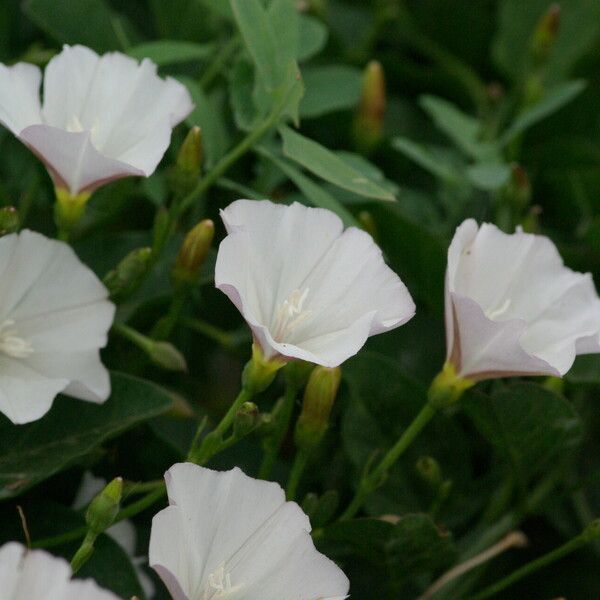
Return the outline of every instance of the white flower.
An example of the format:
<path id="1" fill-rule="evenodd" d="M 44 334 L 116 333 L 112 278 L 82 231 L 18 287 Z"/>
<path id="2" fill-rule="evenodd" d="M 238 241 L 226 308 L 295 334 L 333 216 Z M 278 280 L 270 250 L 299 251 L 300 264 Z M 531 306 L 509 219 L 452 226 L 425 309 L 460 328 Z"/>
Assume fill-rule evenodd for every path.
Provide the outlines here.
<path id="1" fill-rule="evenodd" d="M 68 562 L 61 558 L 57 558 L 42 550 L 29 551 L 23 546 L 15 542 L 9 542 L 0 548 L 0 599 L 8 600 L 120 600 L 117 596 L 111 592 L 101 589 L 92 579 L 82 580 L 71 580 L 71 570 Z"/>
<path id="2" fill-rule="evenodd" d="M 216 264 L 215 285 L 229 297 L 247 321 L 265 357 L 297 358 L 333 368 L 358 352 L 369 336 L 381 333 L 402 325 L 414 315 L 415 306 L 409 293 L 399 277 L 384 263 L 381 251 L 366 232 L 351 227 L 344 231 L 342 221 L 332 212 L 295 203 L 290 206 L 277 205 L 267 201 L 238 200 L 221 212 L 228 235 L 220 245 Z"/>
<path id="3" fill-rule="evenodd" d="M 107 290 L 89 268 L 82 264 L 69 246 L 25 229 L 21 234 L 12 234 L 0 238 L 0 365 L 0 411 L 15 423 L 26 423 L 40 418 L 49 410 L 56 395 L 61 392 L 80 399 L 98 403 L 107 399 L 110 393 L 109 375 L 100 360 L 99 349 L 105 345 L 114 314 L 114 305 L 107 300 Z"/>
<path id="4" fill-rule="evenodd" d="M 142 556 L 136 556 L 137 534 L 134 524 L 129 520 L 123 520 L 114 524 L 104 532 L 114 540 L 126 553 L 130 558 L 135 571 L 146 598 L 149 599 L 153 597 L 155 592 L 155 585 L 146 573 L 143 567 L 147 562 L 146 558 Z M 85 471 L 79 488 L 72 506 L 77 510 L 81 509 L 86 506 L 104 489 L 107 484 L 106 480 L 99 477 L 95 477 L 90 471 Z"/>
<path id="5" fill-rule="evenodd" d="M 507 376 L 532 375 L 563 375 L 570 369 L 577 354 L 600 352 L 600 303 L 590 274 L 578 273 L 566 268 L 554 244 L 547 237 L 523 233 L 521 229 L 509 236 L 490 223 L 479 226 L 474 220 L 467 220 L 457 230 L 448 252 L 448 265 L 446 277 L 446 306 L 447 360 L 461 377 L 476 380 Z"/>
<path id="6" fill-rule="evenodd" d="M 155 64 L 146 58 L 139 64 L 136 60 L 116 52 L 100 56 L 84 46 L 64 46 L 63 51 L 51 60 L 45 70 L 42 105 L 39 95 L 42 71 L 32 64 L 19 63 L 11 67 L 0 65 L 0 122 L 9 129 L 45 163 L 57 187 L 66 189 L 72 196 L 91 191 L 108 182 L 128 175 L 147 176 L 152 174 L 170 143 L 171 130 L 189 114 L 193 107 L 189 93 L 183 85 L 170 78 L 163 80 L 157 74 Z"/>
<path id="7" fill-rule="evenodd" d="M 309 520 L 296 503 L 286 502 L 283 490 L 275 483 L 251 479 L 237 468 L 226 472 L 217 472 L 188 463 L 174 465 L 165 475 L 170 505 L 153 518 L 150 545 L 150 566 L 156 570 L 175 600 L 344 600 L 350 584 L 343 572 L 330 560 L 316 550 L 311 538 Z"/>

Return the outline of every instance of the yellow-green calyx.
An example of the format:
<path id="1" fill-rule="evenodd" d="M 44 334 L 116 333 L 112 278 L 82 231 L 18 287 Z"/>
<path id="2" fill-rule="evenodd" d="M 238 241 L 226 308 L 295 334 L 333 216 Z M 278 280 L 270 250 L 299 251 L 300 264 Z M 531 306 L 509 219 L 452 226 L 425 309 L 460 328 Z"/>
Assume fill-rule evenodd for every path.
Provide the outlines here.
<path id="1" fill-rule="evenodd" d="M 57 227 L 62 234 L 68 234 L 75 226 L 84 214 L 86 205 L 91 195 L 91 192 L 81 192 L 73 196 L 67 188 L 55 187 L 55 193 L 57 201 L 55 205 L 55 219 Z"/>
<path id="2" fill-rule="evenodd" d="M 456 370 L 453 364 L 446 362 L 440 372 L 434 379 L 428 391 L 428 402 L 436 408 L 440 408 L 454 404 L 459 401 L 463 394 L 467 390 L 475 384 L 474 380 L 457 375 Z"/>
<path id="3" fill-rule="evenodd" d="M 258 344 L 254 343 L 252 349 L 252 357 L 245 367 L 242 376 L 242 383 L 244 388 L 253 395 L 259 393 L 267 388 L 273 381 L 277 373 L 287 362 L 279 358 L 266 358 L 263 353 Z"/>
<path id="4" fill-rule="evenodd" d="M 192 283 L 196 281 L 197 277 L 210 249 L 214 235 L 214 223 L 209 218 L 201 221 L 188 232 L 180 248 L 172 273 L 172 277 L 177 281 L 182 281 Z"/>
<path id="5" fill-rule="evenodd" d="M 111 481 L 91 502 L 86 513 L 86 522 L 90 530 L 97 535 L 101 533 L 111 526 L 120 508 L 120 504 L 123 490 L 123 479 L 119 477 Z"/>
<path id="6" fill-rule="evenodd" d="M 305 390 L 303 401 L 302 410 L 295 427 L 295 441 L 297 446 L 302 449 L 311 449 L 319 444 L 327 430 L 331 411 L 335 401 L 341 380 L 341 371 L 339 367 L 331 368 L 317 366 L 312 371 Z"/>

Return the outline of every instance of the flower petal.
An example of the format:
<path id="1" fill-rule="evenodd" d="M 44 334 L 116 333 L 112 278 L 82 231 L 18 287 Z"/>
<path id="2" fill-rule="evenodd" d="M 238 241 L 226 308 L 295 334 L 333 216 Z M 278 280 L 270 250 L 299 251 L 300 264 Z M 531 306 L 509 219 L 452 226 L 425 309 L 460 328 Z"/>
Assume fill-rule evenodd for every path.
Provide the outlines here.
<path id="1" fill-rule="evenodd" d="M 9 542 L 0 548 L 0 590 L 2 590 L 2 600 L 118 600 L 117 596 L 111 592 L 101 589 L 93 580 L 70 580 L 71 574 L 70 566 L 64 559 L 55 557 L 42 550 L 28 550 L 20 544 L 13 542 Z"/>
<path id="2" fill-rule="evenodd" d="M 18 136 L 23 129 L 31 125 L 41 123 L 39 91 L 41 80 L 41 70 L 36 66 L 25 63 L 19 63 L 11 67 L 0 64 L 0 122 L 14 134 Z"/>

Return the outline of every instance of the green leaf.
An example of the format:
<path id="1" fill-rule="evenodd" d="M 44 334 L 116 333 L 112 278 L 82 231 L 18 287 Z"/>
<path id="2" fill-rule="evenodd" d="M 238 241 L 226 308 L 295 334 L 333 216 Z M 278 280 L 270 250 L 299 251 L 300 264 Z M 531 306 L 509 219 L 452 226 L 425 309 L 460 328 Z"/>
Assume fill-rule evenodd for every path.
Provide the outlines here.
<path id="1" fill-rule="evenodd" d="M 147 57 L 159 66 L 198 61 L 202 60 L 209 56 L 214 50 L 214 44 L 199 44 L 187 41 L 169 40 L 159 40 L 141 44 L 129 49 L 127 53 L 134 58 L 141 60 Z"/>
<path id="2" fill-rule="evenodd" d="M 319 53 L 324 48 L 328 38 L 328 32 L 327 28 L 322 22 L 315 18 L 308 15 L 301 14 L 299 17 L 299 35 L 297 55 L 296 57 L 299 62 L 306 61 Z"/>
<path id="3" fill-rule="evenodd" d="M 106 403 L 98 405 L 64 397 L 58 397 L 49 413 L 38 421 L 22 426 L 14 426 L 4 418 L 0 421 L 0 499 L 15 496 L 64 469 L 110 438 L 142 422 L 165 412 L 171 406 L 171 399 L 164 390 L 153 383 L 115 372 L 112 376 L 112 395 Z"/>
<path id="4" fill-rule="evenodd" d="M 467 177 L 476 188 L 486 191 L 494 191 L 500 189 L 509 182 L 511 175 L 511 170 L 509 165 L 500 163 L 490 163 L 482 162 L 469 166 L 466 170 Z"/>
<path id="5" fill-rule="evenodd" d="M 342 65 L 325 65 L 327 66 L 308 67 L 303 70 L 303 76 L 306 92 L 300 107 L 300 115 L 304 118 L 314 118 L 334 111 L 350 109 L 356 106 L 360 99 L 362 80 L 362 74 L 358 69 Z"/>
<path id="6" fill-rule="evenodd" d="M 397 150 L 439 179 L 451 183 L 460 183 L 461 179 L 457 173 L 453 165 L 448 162 L 442 155 L 436 154 L 435 149 L 422 144 L 417 143 L 405 137 L 397 137 L 392 140 L 392 146 Z"/>
<path id="7" fill-rule="evenodd" d="M 117 49 L 121 50 L 126 48 L 131 31 L 130 25 L 103 0 L 27 0 L 23 5 L 24 13 L 38 26 L 60 43 L 74 44 L 79 43 L 90 47 L 99 52 L 104 52 Z"/>
<path id="8" fill-rule="evenodd" d="M 305 137 L 287 127 L 281 127 L 280 132 L 283 142 L 284 155 L 297 162 L 316 175 L 331 183 L 365 197 L 391 201 L 395 199 L 394 195 L 366 177 L 332 152 L 311 139 Z"/>
<path id="9" fill-rule="evenodd" d="M 255 105 L 253 93 L 254 85 L 254 71 L 253 67 L 244 56 L 234 66 L 231 73 L 229 84 L 230 93 L 229 94 L 230 101 L 237 127 L 244 131 L 251 131 L 256 124 L 260 116 Z"/>
<path id="10" fill-rule="evenodd" d="M 197 82 L 187 77 L 177 77 L 187 87 L 195 104 L 195 110 L 186 118 L 186 123 L 191 127 L 197 125 L 201 127 L 207 169 L 211 167 L 226 153 L 229 143 L 229 137 L 223 117 L 222 104 L 222 97 L 218 95 L 207 96 Z"/>
<path id="11" fill-rule="evenodd" d="M 344 208 L 337 199 L 307 177 L 291 163 L 283 158 L 277 156 L 263 146 L 257 148 L 261 154 L 267 158 L 292 180 L 302 193 L 307 200 L 314 206 L 330 210 L 338 215 L 342 220 L 346 226 L 351 226 L 360 227 L 359 223 L 355 220 L 351 213 Z"/>
<path id="12" fill-rule="evenodd" d="M 271 28 L 274 33 L 277 44 L 277 55 L 274 57 L 278 64 L 281 77 L 285 79 L 289 65 L 296 62 L 299 44 L 299 30 L 300 26 L 298 16 L 298 11 L 293 0 L 272 0 L 267 12 L 267 17 Z"/>
<path id="13" fill-rule="evenodd" d="M 582 425 L 579 417 L 573 406 L 561 396 L 539 385 L 531 383 L 519 383 L 498 388 L 490 397 L 479 393 L 471 393 L 463 403 L 466 412 L 480 431 L 497 449 L 512 466 L 520 482 L 524 484 L 531 478 L 542 473 L 547 474 L 549 468 L 560 463 L 560 459 L 564 457 L 580 443 L 582 436 Z"/>
<path id="14" fill-rule="evenodd" d="M 503 134 L 501 140 L 501 144 L 508 144 L 517 136 L 538 122 L 549 116 L 570 102 L 584 90 L 587 85 L 585 81 L 579 80 L 562 83 L 547 91 L 539 102 L 525 110 L 517 116 L 515 120 Z"/>
<path id="15" fill-rule="evenodd" d="M 595 384 L 600 383 L 600 354 L 590 354 L 586 355 L 578 355 L 572 367 L 565 376 L 566 379 L 574 383 Z"/>
<path id="16" fill-rule="evenodd" d="M 466 114 L 453 104 L 443 99 L 431 96 L 421 96 L 420 101 L 421 106 L 430 116 L 438 128 L 460 149 L 469 157 L 477 159 L 483 159 L 492 156 L 495 152 L 494 146 L 480 142 L 481 130 L 481 123 L 475 118 Z"/>

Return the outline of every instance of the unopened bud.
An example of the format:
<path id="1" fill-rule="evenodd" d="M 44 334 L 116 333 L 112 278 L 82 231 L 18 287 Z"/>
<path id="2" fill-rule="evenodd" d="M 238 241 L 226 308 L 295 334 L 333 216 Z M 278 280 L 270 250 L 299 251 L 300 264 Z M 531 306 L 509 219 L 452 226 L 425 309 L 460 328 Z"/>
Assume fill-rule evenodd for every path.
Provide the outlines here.
<path id="1" fill-rule="evenodd" d="M 169 179 L 174 192 L 178 197 L 182 197 L 190 193 L 197 183 L 200 176 L 203 159 L 203 151 L 202 136 L 200 127 L 194 126 L 188 133 L 179 151 L 174 168 L 171 170 Z"/>
<path id="2" fill-rule="evenodd" d="M 363 76 L 361 100 L 354 121 L 354 135 L 357 146 L 364 152 L 371 152 L 382 139 L 386 104 L 386 94 L 385 77 L 382 65 L 377 61 L 370 61 L 366 67 Z"/>
<path id="3" fill-rule="evenodd" d="M 55 190 L 56 199 L 55 210 L 55 222 L 60 233 L 65 237 L 73 230 L 84 214 L 86 205 L 91 195 L 91 192 L 83 192 L 73 195 L 66 188 L 56 187 Z"/>
<path id="4" fill-rule="evenodd" d="M 252 402 L 244 402 L 237 412 L 234 419 L 233 430 L 235 438 L 239 439 L 248 434 L 260 424 L 260 414 L 257 405 Z"/>
<path id="5" fill-rule="evenodd" d="M 313 492 L 307 493 L 302 502 L 301 507 L 303 511 L 309 518 L 314 528 L 313 516 L 318 507 L 319 503 L 319 498 L 317 494 Z"/>
<path id="6" fill-rule="evenodd" d="M 430 486 L 436 490 L 442 483 L 442 473 L 438 462 L 432 456 L 423 456 L 418 459 L 416 465 L 417 471 L 422 479 Z"/>
<path id="7" fill-rule="evenodd" d="M 0 236 L 6 235 L 17 231 L 20 223 L 19 215 L 17 209 L 13 206 L 8 206 L 0 208 Z"/>
<path id="8" fill-rule="evenodd" d="M 330 414 L 341 382 L 341 371 L 340 367 L 330 368 L 318 366 L 313 369 L 304 393 L 302 410 L 295 427 L 295 440 L 299 449 L 310 449 L 315 447 L 319 444 L 328 428 Z"/>
<path id="9" fill-rule="evenodd" d="M 116 267 L 105 276 L 103 281 L 110 293 L 111 298 L 118 299 L 127 295 L 136 288 L 141 279 L 145 274 L 149 264 L 152 253 L 151 247 L 137 248 L 124 257 Z"/>
<path id="10" fill-rule="evenodd" d="M 148 349 L 148 354 L 151 360 L 157 365 L 165 369 L 173 371 L 182 372 L 187 371 L 187 364 L 184 356 L 174 345 L 168 342 L 161 341 L 157 342 L 153 342 Z"/>
<path id="11" fill-rule="evenodd" d="M 268 388 L 274 380 L 277 373 L 287 362 L 277 358 L 266 359 L 259 345 L 255 342 L 252 347 L 252 358 L 246 365 L 242 374 L 242 386 L 253 395 L 261 392 Z"/>
<path id="12" fill-rule="evenodd" d="M 97 535 L 100 534 L 111 526 L 119 511 L 123 488 L 123 481 L 121 477 L 117 477 L 110 482 L 91 502 L 86 512 L 86 522 L 90 531 Z"/>
<path id="13" fill-rule="evenodd" d="M 183 281 L 192 283 L 196 281 L 199 272 L 207 256 L 214 237 L 214 224 L 212 220 L 207 219 L 200 222 L 188 232 L 181 246 L 172 273 L 173 279 L 177 281 Z"/>
<path id="14" fill-rule="evenodd" d="M 539 63 L 545 61 L 553 47 L 559 30 L 561 9 L 559 3 L 553 3 L 539 20 L 533 34 L 531 41 L 531 53 L 535 61 Z"/>

